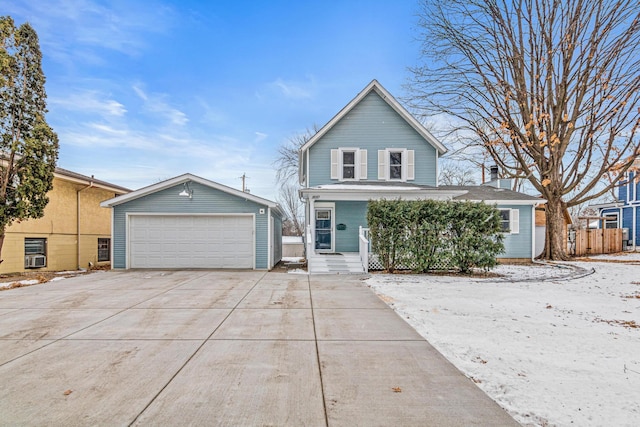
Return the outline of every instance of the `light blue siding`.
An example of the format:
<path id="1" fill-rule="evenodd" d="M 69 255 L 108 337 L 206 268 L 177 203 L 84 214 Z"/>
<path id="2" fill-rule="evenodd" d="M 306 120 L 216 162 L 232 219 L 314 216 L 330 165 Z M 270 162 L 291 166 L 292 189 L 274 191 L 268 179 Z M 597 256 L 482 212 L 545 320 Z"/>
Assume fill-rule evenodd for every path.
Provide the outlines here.
<path id="1" fill-rule="evenodd" d="M 267 206 L 262 205 L 192 181 L 188 183 L 193 191 L 192 199 L 177 195 L 183 188 L 183 183 L 122 204 L 114 206 L 113 225 L 114 230 L 113 243 L 113 268 L 126 268 L 126 213 L 155 213 L 200 214 L 212 213 L 219 214 L 251 213 L 255 214 L 255 264 L 258 269 L 268 269 L 268 223 Z M 260 213 L 260 208 L 264 209 L 264 213 Z M 278 247 L 278 243 L 273 246 Z"/>
<path id="2" fill-rule="evenodd" d="M 359 148 L 367 150 L 367 181 L 378 181 L 378 150 L 383 150 L 387 148 L 398 148 L 415 150 L 415 179 L 409 182 L 424 185 L 436 185 L 437 179 L 437 160 L 436 149 L 431 145 L 418 133 L 376 93 L 372 91 L 328 132 L 309 149 L 309 160 L 310 164 L 308 170 L 310 187 L 338 181 L 330 179 L 330 157 L 331 149 L 344 148 Z"/>
<path id="3" fill-rule="evenodd" d="M 515 209 L 519 210 L 519 234 L 504 234 L 504 240 L 505 252 L 497 257 L 499 258 L 521 258 L 532 259 L 532 238 L 533 240 L 532 232 L 533 210 L 531 206 L 505 205 L 498 205 L 497 209 Z"/>
<path id="4" fill-rule="evenodd" d="M 272 213 L 274 218 L 273 242 L 274 254 L 274 265 L 278 263 L 282 258 L 282 219 L 279 215 Z"/>
<path id="5" fill-rule="evenodd" d="M 367 227 L 366 217 L 368 201 L 337 201 L 335 204 L 335 225 L 336 223 L 335 238 L 336 252 L 359 252 L 359 226 Z M 345 224 L 346 230 L 337 230 L 337 224 Z"/>

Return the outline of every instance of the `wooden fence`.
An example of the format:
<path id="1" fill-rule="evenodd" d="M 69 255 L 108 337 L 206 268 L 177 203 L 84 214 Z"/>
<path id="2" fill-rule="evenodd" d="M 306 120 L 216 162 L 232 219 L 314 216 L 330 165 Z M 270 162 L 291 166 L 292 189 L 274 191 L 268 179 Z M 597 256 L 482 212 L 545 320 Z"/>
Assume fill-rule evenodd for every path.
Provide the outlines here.
<path id="1" fill-rule="evenodd" d="M 622 252 L 622 244 L 623 230 L 618 228 L 616 229 L 585 229 L 575 230 L 575 242 L 569 241 L 570 249 L 570 253 L 577 256 Z"/>

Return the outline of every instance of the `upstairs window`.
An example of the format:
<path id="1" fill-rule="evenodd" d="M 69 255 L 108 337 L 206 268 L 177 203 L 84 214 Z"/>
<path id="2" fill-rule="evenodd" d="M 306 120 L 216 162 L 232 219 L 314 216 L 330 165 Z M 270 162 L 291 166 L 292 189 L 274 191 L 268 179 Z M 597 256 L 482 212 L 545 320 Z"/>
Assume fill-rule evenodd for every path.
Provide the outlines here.
<path id="1" fill-rule="evenodd" d="M 355 151 L 342 151 L 342 179 L 346 180 L 349 179 L 355 179 L 356 163 L 355 161 L 356 153 Z"/>
<path id="2" fill-rule="evenodd" d="M 403 180 L 402 166 L 403 162 L 402 163 L 403 152 L 399 151 L 398 152 L 390 151 L 389 154 L 389 180 Z"/>
<path id="3" fill-rule="evenodd" d="M 415 154 L 414 150 L 400 149 L 387 149 L 378 151 L 378 180 L 395 181 L 407 181 L 415 179 L 415 173 L 414 160 Z"/>
<path id="4" fill-rule="evenodd" d="M 367 150 L 355 148 L 340 148 L 331 150 L 331 179 L 342 181 L 354 181 L 367 179 Z"/>

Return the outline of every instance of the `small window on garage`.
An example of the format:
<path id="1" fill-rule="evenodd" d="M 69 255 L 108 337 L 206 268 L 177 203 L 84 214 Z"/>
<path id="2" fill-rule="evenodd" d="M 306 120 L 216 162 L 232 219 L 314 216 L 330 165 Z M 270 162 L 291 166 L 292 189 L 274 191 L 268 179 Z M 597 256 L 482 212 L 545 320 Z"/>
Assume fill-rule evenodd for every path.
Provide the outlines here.
<path id="1" fill-rule="evenodd" d="M 47 238 L 25 238 L 24 242 L 25 260 L 25 268 L 37 268 L 46 267 L 47 263 L 46 260 L 46 256 Z"/>
<path id="2" fill-rule="evenodd" d="M 98 238 L 98 257 L 97 261 L 99 262 L 110 261 L 110 245 L 111 239 L 109 238 Z"/>

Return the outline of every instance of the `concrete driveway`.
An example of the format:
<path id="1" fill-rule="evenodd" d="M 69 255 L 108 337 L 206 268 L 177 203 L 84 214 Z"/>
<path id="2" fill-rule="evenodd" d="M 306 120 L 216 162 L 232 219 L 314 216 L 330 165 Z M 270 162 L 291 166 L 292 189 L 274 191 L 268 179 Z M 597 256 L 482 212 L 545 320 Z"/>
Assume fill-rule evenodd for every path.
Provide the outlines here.
<path id="1" fill-rule="evenodd" d="M 436 351 L 355 276 L 312 276 L 246 271 L 137 271 L 95 273 L 70 279 L 0 292 L 0 425 L 128 425 L 333 426 L 418 425 L 423 426 L 514 425 L 518 424 Z"/>

